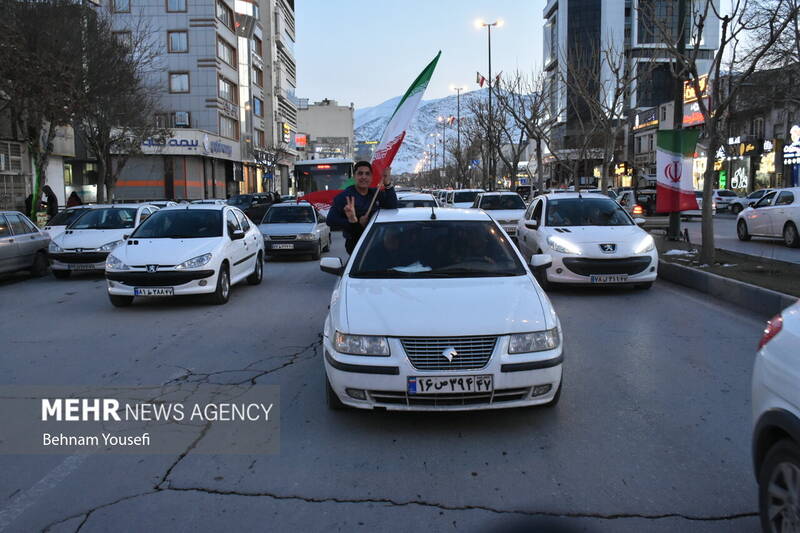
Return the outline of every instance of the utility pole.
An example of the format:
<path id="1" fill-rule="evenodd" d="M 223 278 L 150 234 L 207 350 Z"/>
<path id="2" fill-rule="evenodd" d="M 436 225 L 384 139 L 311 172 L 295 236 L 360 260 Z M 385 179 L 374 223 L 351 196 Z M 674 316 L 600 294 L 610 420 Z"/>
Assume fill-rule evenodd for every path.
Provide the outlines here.
<path id="1" fill-rule="evenodd" d="M 488 141 L 488 148 L 489 159 L 488 163 L 489 177 L 491 181 L 490 190 L 494 190 L 496 183 L 494 176 L 494 162 L 495 156 L 493 148 L 492 117 L 492 74 L 491 51 L 491 30 L 493 26 L 500 27 L 503 25 L 503 21 L 499 20 L 489 23 L 478 19 L 475 23 L 476 28 L 486 27 L 488 31 L 488 87 L 489 91 L 488 106 L 488 123 L 487 127 Z"/>
<path id="2" fill-rule="evenodd" d="M 683 117 L 683 94 L 684 90 L 685 74 L 682 67 L 676 64 L 675 96 L 674 98 L 673 129 L 677 131 L 682 129 Z M 679 56 L 683 56 L 685 52 L 686 30 L 686 0 L 678 0 L 678 10 L 677 47 Z M 681 231 L 680 212 L 670 212 L 669 217 L 668 240 L 679 240 Z"/>

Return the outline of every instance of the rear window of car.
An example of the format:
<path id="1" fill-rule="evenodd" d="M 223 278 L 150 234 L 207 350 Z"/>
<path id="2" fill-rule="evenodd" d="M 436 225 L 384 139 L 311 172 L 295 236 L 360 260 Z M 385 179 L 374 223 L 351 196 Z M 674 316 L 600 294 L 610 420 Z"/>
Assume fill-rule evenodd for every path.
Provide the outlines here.
<path id="1" fill-rule="evenodd" d="M 140 239 L 153 238 L 182 238 L 180 239 L 222 237 L 222 210 L 200 209 L 170 209 L 159 211 L 151 216 L 134 231 L 131 237 Z"/>
<path id="2" fill-rule="evenodd" d="M 527 271 L 519 260 L 513 247 L 491 221 L 454 221 L 424 220 L 373 224 L 354 260 L 350 276 L 357 278 L 446 278 L 515 276 L 525 275 Z"/>
<path id="3" fill-rule="evenodd" d="M 398 199 L 398 208 L 407 208 L 430 207 L 436 207 L 436 203 L 433 199 L 428 200 L 420 199 Z"/>
<path id="4" fill-rule="evenodd" d="M 719 196 L 730 197 L 737 197 L 737 195 L 734 191 L 730 190 L 719 190 L 718 193 Z"/>
<path id="5" fill-rule="evenodd" d="M 460 192 L 454 193 L 453 202 L 456 203 L 469 202 L 473 202 L 478 194 L 478 191 L 469 191 L 467 192 Z"/>
<path id="6" fill-rule="evenodd" d="M 522 198 L 517 195 L 491 195 L 489 196 L 482 196 L 480 203 L 480 208 L 484 210 L 513 210 L 517 209 L 524 210 L 526 206 Z"/>

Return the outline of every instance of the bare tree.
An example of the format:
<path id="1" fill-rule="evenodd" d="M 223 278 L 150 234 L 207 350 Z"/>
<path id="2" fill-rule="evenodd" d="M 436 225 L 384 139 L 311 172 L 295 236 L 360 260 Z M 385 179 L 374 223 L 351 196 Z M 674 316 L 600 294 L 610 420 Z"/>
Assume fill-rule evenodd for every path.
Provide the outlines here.
<path id="1" fill-rule="evenodd" d="M 674 28 L 660 20 L 655 19 L 661 39 L 681 74 L 699 97 L 697 103 L 704 120 L 701 137 L 706 147 L 706 166 L 703 189 L 701 264 L 714 264 L 715 248 L 711 198 L 714 185 L 714 160 L 725 136 L 727 117 L 741 90 L 755 73 L 769 65 L 769 58 L 788 30 L 796 26 L 798 14 L 798 0 L 732 0 L 721 9 L 717 0 L 696 0 L 692 5 L 690 26 L 686 32 L 690 37 L 686 46 L 680 46 Z M 706 72 L 700 71 L 702 39 L 705 29 L 716 25 L 720 26 L 720 43 L 713 55 L 710 70 Z"/>

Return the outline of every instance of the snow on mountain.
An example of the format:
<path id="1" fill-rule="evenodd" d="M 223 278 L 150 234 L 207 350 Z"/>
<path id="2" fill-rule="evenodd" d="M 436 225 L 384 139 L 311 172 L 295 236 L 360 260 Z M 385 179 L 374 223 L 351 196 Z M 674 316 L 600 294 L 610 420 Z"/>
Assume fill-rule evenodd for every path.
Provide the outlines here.
<path id="1" fill-rule="evenodd" d="M 430 133 L 442 133 L 441 123 L 437 122 L 437 117 L 441 116 L 448 117 L 457 115 L 457 95 L 422 101 L 410 125 L 403 143 L 392 165 L 393 173 L 413 172 L 427 145 L 431 142 Z M 355 110 L 355 137 L 357 141 L 379 140 L 401 97 L 395 97 L 376 106 Z M 461 119 L 472 117 L 468 103 L 474 99 L 488 99 L 488 88 L 461 94 Z M 454 139 L 456 134 L 456 123 L 446 127 L 446 139 Z M 441 158 L 441 145 L 440 143 L 437 156 Z"/>

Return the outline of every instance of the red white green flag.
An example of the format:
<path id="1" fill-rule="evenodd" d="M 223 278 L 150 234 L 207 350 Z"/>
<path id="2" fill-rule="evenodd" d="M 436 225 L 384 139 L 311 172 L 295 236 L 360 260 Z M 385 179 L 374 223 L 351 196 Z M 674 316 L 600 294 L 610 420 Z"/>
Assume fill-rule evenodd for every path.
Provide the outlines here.
<path id="1" fill-rule="evenodd" d="M 695 152 L 699 132 L 690 130 L 659 130 L 657 134 L 657 158 L 656 212 L 664 213 L 698 209 L 692 178 L 693 156 Z"/>
<path id="2" fill-rule="evenodd" d="M 418 76 L 407 90 L 395 109 L 374 152 L 372 163 L 373 175 L 372 187 L 378 186 L 382 179 L 383 170 L 390 166 L 402 143 L 409 125 L 419 105 L 441 55 L 441 50 Z M 308 201 L 322 208 L 328 208 L 341 190 L 321 191 L 308 194 L 299 199 Z M 355 183 L 352 179 L 343 184 L 345 188 Z"/>

